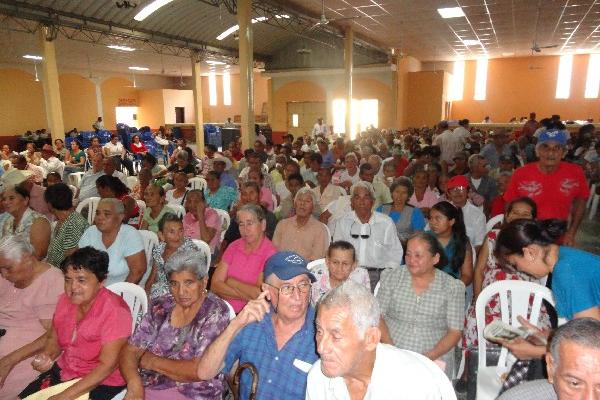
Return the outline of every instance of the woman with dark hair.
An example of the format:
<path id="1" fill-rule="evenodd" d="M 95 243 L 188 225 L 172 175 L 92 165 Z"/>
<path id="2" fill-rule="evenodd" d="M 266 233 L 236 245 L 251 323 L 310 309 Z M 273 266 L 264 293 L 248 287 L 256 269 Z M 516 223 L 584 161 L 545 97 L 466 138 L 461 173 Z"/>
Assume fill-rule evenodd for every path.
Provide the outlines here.
<path id="1" fill-rule="evenodd" d="M 135 134 L 137 135 L 133 135 L 131 145 L 130 144 L 131 151 L 137 159 L 139 159 L 143 156 L 145 156 L 148 152 L 148 151 L 143 142 L 141 142 L 139 135 Z"/>
<path id="2" fill-rule="evenodd" d="M 42 374 L 22 391 L 19 398 L 24 398 L 44 388 L 79 378 L 81 379 L 63 391 L 57 398 L 73 399 L 88 392 L 91 400 L 105 400 L 113 397 L 125 388 L 125 382 L 118 368 L 118 355 L 131 333 L 132 319 L 129 307 L 121 297 L 105 288 L 103 284 L 108 274 L 109 257 L 107 253 L 90 247 L 84 247 L 77 250 L 62 263 L 61 268 L 65 277 L 65 293 L 59 297 L 52 323 L 52 327 L 47 335 L 44 349 L 34 357 L 32 366 Z"/>
<path id="3" fill-rule="evenodd" d="M 65 184 L 61 182 L 54 185 L 49 186 L 44 193 L 44 197 L 50 211 L 56 219 L 56 223 L 48 249 L 46 261 L 56 267 L 60 267 L 63 260 L 74 252 L 83 233 L 90 226 L 86 219 L 80 213 L 76 212 L 73 206 L 71 189 Z"/>
<path id="4" fill-rule="evenodd" d="M 442 246 L 435 237 L 425 232 L 417 232 L 408 239 L 405 257 L 407 267 L 387 269 L 382 272 L 377 298 L 381 308 L 381 312 L 395 346 L 422 354 L 433 360 L 440 360 L 446 365 L 445 370 L 448 375 L 452 375 L 454 363 L 454 348 L 460 340 L 464 317 L 465 285 L 459 280 L 453 278 L 439 269 L 448 263 Z"/>
<path id="5" fill-rule="evenodd" d="M 423 168 L 417 168 L 414 173 L 412 179 L 414 187 L 414 191 L 408 202 L 415 207 L 420 208 L 424 215 L 429 215 L 429 210 L 439 201 L 439 197 L 429 186 L 429 174 L 427 169 Z"/>
<path id="6" fill-rule="evenodd" d="M 66 156 L 67 150 L 64 146 L 64 141 L 58 138 L 54 140 L 55 147 L 54 151 L 55 151 L 57 157 L 60 161 L 64 161 Z"/>
<path id="7" fill-rule="evenodd" d="M 140 224 L 140 209 L 135 199 L 129 195 L 129 188 L 117 177 L 106 175 L 102 175 L 96 181 L 96 185 L 100 198 L 115 198 L 122 201 L 125 209 L 125 216 L 123 222 L 138 228 Z"/>
<path id="8" fill-rule="evenodd" d="M 103 151 L 98 137 L 92 137 L 91 140 L 90 145 L 86 150 L 87 156 L 89 160 L 93 159 L 94 155 L 99 154 L 101 154 Z"/>
<path id="9" fill-rule="evenodd" d="M 220 181 L 220 177 L 218 173 L 214 171 L 209 171 L 206 175 L 207 186 L 204 190 L 204 196 L 208 205 L 212 208 L 228 211 L 238 198 L 238 195 L 236 190 L 230 187 L 221 185 Z"/>
<path id="10" fill-rule="evenodd" d="M 81 144 L 76 140 L 71 141 L 71 149 L 67 152 L 65 154 L 64 160 L 65 166 L 63 174 L 63 180 L 67 180 L 70 173 L 79 172 L 83 171 L 85 165 L 86 157 L 85 152 L 81 148 Z"/>
<path id="11" fill-rule="evenodd" d="M 464 224 L 462 210 L 447 201 L 443 201 L 434 205 L 431 209 L 429 219 L 429 223 L 431 231 L 444 248 L 448 263 L 441 266 L 441 270 L 462 281 L 467 286 L 472 282 L 473 274 L 473 256 L 472 248 L 466 233 L 466 229 Z"/>
<path id="12" fill-rule="evenodd" d="M 162 186 L 150 185 L 146 188 L 144 197 L 146 203 L 146 207 L 140 227 L 141 230 L 149 230 L 156 233 L 158 232 L 158 225 L 160 221 L 166 213 L 173 213 L 173 211 L 166 202 L 165 191 Z"/>

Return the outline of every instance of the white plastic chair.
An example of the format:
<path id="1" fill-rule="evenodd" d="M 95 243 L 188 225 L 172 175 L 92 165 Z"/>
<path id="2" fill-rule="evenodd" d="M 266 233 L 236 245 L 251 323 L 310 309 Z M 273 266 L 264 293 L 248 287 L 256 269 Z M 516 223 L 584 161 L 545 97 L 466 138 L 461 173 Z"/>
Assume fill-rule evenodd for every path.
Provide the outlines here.
<path id="1" fill-rule="evenodd" d="M 75 197 L 77 193 L 78 189 L 77 187 L 71 184 L 68 184 L 68 186 L 72 192 L 73 194 L 73 202 L 75 205 L 75 201 L 76 197 Z"/>
<path id="2" fill-rule="evenodd" d="M 222 225 L 221 228 L 221 241 L 224 239 L 226 231 L 230 225 L 231 221 L 231 217 L 227 211 L 215 208 L 214 210 L 216 211 L 219 216 L 221 220 Z"/>
<path id="3" fill-rule="evenodd" d="M 275 194 L 272 194 L 273 209 L 276 209 L 277 208 L 279 204 L 278 203 L 277 198 Z"/>
<path id="4" fill-rule="evenodd" d="M 486 224 L 486 232 L 488 232 L 493 229 L 496 224 L 503 222 L 504 218 L 504 214 L 500 214 L 491 218 Z"/>
<path id="5" fill-rule="evenodd" d="M 312 272 L 316 269 L 315 268 L 321 265 L 324 265 L 326 261 L 325 258 L 321 258 L 323 259 L 319 259 L 309 262 L 307 265 L 307 269 Z"/>
<path id="6" fill-rule="evenodd" d="M 90 197 L 80 202 L 77 206 L 76 211 L 81 213 L 84 208 L 88 207 L 87 219 L 89 224 L 92 225 L 94 224 L 95 213 L 99 202 L 101 197 Z"/>
<path id="7" fill-rule="evenodd" d="M 596 216 L 598 210 L 598 206 L 600 201 L 600 195 L 596 193 L 596 189 L 597 185 L 596 184 L 592 184 L 590 190 L 590 194 L 587 205 L 589 208 L 589 212 L 588 219 L 591 220 Z"/>
<path id="8" fill-rule="evenodd" d="M 236 315 L 235 311 L 233 307 L 228 301 L 224 300 L 223 300 L 227 306 L 229 311 L 229 319 L 232 320 L 236 317 Z"/>
<path id="9" fill-rule="evenodd" d="M 478 336 L 478 363 L 477 386 L 477 400 L 493 400 L 497 397 L 502 385 L 501 376 L 510 370 L 516 358 L 510 355 L 506 347 L 501 349 L 498 365 L 487 366 L 486 358 L 487 342 L 483 335 L 485 327 L 485 307 L 493 296 L 498 295 L 500 304 L 502 321 L 515 327 L 521 326 L 516 317 L 521 316 L 534 325 L 538 324 L 543 299 L 554 307 L 555 301 L 551 291 L 547 288 L 538 284 L 526 281 L 502 280 L 491 284 L 482 290 L 477 299 L 475 307 Z M 534 295 L 529 318 L 526 317 L 530 306 L 530 295 Z"/>
<path id="10" fill-rule="evenodd" d="M 132 190 L 134 189 L 137 184 L 138 186 L 139 181 L 137 176 L 128 176 L 127 179 L 127 185 L 130 190 Z"/>
<path id="11" fill-rule="evenodd" d="M 203 251 L 207 258 L 207 264 L 210 268 L 211 262 L 211 250 L 209 245 L 205 242 L 201 240 L 197 239 L 192 239 L 192 240 L 194 244 L 198 249 L 199 250 Z"/>
<path id="12" fill-rule="evenodd" d="M 330 230 L 328 226 L 329 225 L 323 224 L 325 227 L 327 234 L 328 243 L 327 241 L 327 246 L 328 248 L 331 243 L 332 239 L 332 235 Z"/>
<path id="13" fill-rule="evenodd" d="M 84 172 L 75 172 L 69 174 L 69 183 L 79 188 L 80 186 L 81 181 L 84 174 Z"/>
<path id="14" fill-rule="evenodd" d="M 586 209 L 588 209 L 591 207 L 593 200 L 593 199 L 597 185 L 598 184 L 594 183 L 590 185 L 590 195 L 586 203 Z"/>
<path id="15" fill-rule="evenodd" d="M 142 200 L 136 200 L 136 202 L 140 210 L 139 215 L 140 215 L 140 219 L 141 221 L 141 217 L 142 218 L 146 208 L 146 203 Z"/>
<path id="16" fill-rule="evenodd" d="M 194 177 L 189 179 L 189 184 L 192 189 L 204 190 L 207 184 L 205 179 L 200 177 Z"/>
<path id="17" fill-rule="evenodd" d="M 145 253 L 146 257 L 147 265 L 146 271 L 143 276 L 138 285 L 143 288 L 150 275 L 153 263 L 152 254 L 153 248 L 159 244 L 159 239 L 156 233 L 148 230 L 139 230 L 143 240 Z"/>
<path id="18" fill-rule="evenodd" d="M 178 216 L 182 218 L 185 214 L 186 212 L 184 206 L 175 204 L 169 204 L 168 207 Z"/>

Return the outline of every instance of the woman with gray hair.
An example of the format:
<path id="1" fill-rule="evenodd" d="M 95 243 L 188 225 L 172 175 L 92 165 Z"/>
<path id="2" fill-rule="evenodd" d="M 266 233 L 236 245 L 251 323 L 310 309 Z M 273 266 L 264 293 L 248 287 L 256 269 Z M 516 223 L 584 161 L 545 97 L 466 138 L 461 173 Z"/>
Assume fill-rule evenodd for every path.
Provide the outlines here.
<path id="1" fill-rule="evenodd" d="M 229 312 L 226 303 L 215 295 L 207 291 L 208 271 L 207 258 L 201 251 L 181 249 L 172 254 L 165 266 L 165 271 L 169 285 L 169 293 L 152 300 L 144 317 L 120 355 L 120 367 L 127 384 L 127 394 L 125 399 L 220 399 L 225 387 L 224 375 L 222 373 L 210 380 L 198 381 L 194 359 L 200 358 L 206 349 L 229 324 Z"/>
<path id="2" fill-rule="evenodd" d="M 295 216 L 281 220 L 277 225 L 273 238 L 273 243 L 279 251 L 291 251 L 295 252 L 307 260 L 311 261 L 324 258 L 331 238 L 325 225 L 317 220 L 313 215 L 314 209 L 319 207 L 315 192 L 306 186 L 298 190 L 294 200 Z"/>
<path id="3" fill-rule="evenodd" d="M 48 264 L 37 259 L 32 246 L 26 239 L 13 235 L 9 235 L 0 240 L 0 329 L 5 332 L 0 341 L 0 399 L 13 399 L 39 374 L 31 365 L 33 356 L 42 350 L 46 333 L 51 328 L 52 318 L 59 296 L 63 293 L 64 281 L 62 272 Z"/>

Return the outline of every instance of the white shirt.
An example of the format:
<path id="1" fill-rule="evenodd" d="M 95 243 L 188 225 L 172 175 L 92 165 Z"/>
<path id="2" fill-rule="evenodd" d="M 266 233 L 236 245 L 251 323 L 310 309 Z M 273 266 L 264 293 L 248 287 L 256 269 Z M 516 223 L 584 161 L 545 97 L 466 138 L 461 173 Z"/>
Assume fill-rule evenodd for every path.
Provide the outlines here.
<path id="1" fill-rule="evenodd" d="M 450 382 L 440 368 L 429 359 L 419 354 L 406 350 L 402 350 L 390 345 L 381 343 L 377 345 L 375 361 L 370 382 L 363 400 L 456 400 L 456 396 Z M 343 377 L 330 378 L 324 375 L 321 369 L 321 360 L 318 360 L 312 367 L 308 374 L 307 383 L 306 400 L 350 400 L 350 395 Z"/>
<path id="2" fill-rule="evenodd" d="M 348 172 L 346 168 L 341 172 L 339 180 L 341 182 L 351 181 L 352 185 L 360 181 L 359 173 L 359 169 L 357 167 L 355 174 L 351 176 Z"/>
<path id="3" fill-rule="evenodd" d="M 40 166 L 43 170 L 43 174 L 44 180 L 47 176 L 49 172 L 58 172 L 62 177 L 64 169 L 65 164 L 56 157 L 52 156 L 47 159 L 41 158 L 40 161 Z"/>
<path id="4" fill-rule="evenodd" d="M 317 198 L 322 209 L 332 202 L 338 199 L 340 196 L 345 195 L 345 190 L 339 186 L 334 185 L 330 183 L 326 187 L 322 194 L 320 186 L 316 186 L 315 188 L 311 189 L 315 194 Z"/>
<path id="5" fill-rule="evenodd" d="M 115 170 L 112 175 L 112 176 L 117 178 L 123 183 L 127 186 L 128 184 L 127 177 L 123 172 L 116 170 Z"/>
<path id="6" fill-rule="evenodd" d="M 456 152 L 463 150 L 466 138 L 459 130 L 458 134 L 450 130 L 446 130 L 434 139 L 433 145 L 440 145 L 441 154 L 440 159 L 448 163 L 453 164 L 453 157 Z"/>
<path id="7" fill-rule="evenodd" d="M 482 211 L 477 207 L 468 201 L 462 209 L 465 226 L 467 235 L 471 243 L 474 247 L 481 246 L 485 238 L 486 232 L 486 218 Z"/>
<path id="8" fill-rule="evenodd" d="M 109 156 L 113 157 L 114 156 L 121 156 L 124 149 L 122 143 L 118 142 L 115 144 L 111 143 L 113 142 L 107 142 L 104 147 L 108 149 L 109 151 Z"/>
<path id="9" fill-rule="evenodd" d="M 338 219 L 330 221 L 328 225 L 332 233 L 333 241 L 344 240 L 350 242 L 356 250 L 357 255 L 358 265 L 362 267 L 380 268 L 380 269 L 397 267 L 401 264 L 403 253 L 403 249 L 396 232 L 396 228 L 391 218 L 379 212 L 373 212 L 369 221 L 367 224 L 362 224 L 353 210 Z M 368 235 L 368 238 L 363 238 L 358 235 Z M 359 236 L 354 239 L 351 235 Z"/>
<path id="10" fill-rule="evenodd" d="M 314 126 L 312 131 L 312 135 L 314 136 L 319 135 L 327 135 L 328 133 L 328 129 L 326 124 L 324 122 L 321 126 L 317 121 Z"/>

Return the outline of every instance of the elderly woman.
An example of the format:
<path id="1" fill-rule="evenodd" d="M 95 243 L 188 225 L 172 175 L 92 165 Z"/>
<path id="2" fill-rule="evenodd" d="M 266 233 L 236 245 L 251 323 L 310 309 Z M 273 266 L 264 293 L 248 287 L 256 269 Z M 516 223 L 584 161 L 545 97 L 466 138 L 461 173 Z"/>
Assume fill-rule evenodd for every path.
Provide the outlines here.
<path id="1" fill-rule="evenodd" d="M 184 205 L 185 200 L 188 193 L 188 178 L 186 174 L 182 172 L 178 172 L 173 175 L 173 184 L 174 188 L 167 191 L 166 194 L 166 200 L 168 204 L 179 205 Z"/>
<path id="2" fill-rule="evenodd" d="M 165 264 L 176 251 L 183 250 L 191 251 L 197 248 L 190 237 L 185 236 L 182 220 L 179 216 L 171 213 L 166 213 L 159 223 L 159 228 L 158 235 L 160 242 L 152 251 L 153 266 L 149 277 L 145 285 L 146 292 L 150 293 L 151 299 L 161 296 L 169 292 L 169 285 L 165 269 Z"/>
<path id="3" fill-rule="evenodd" d="M 207 186 L 204 191 L 204 196 L 207 202 L 210 207 L 228 211 L 236 201 L 238 197 L 237 191 L 230 187 L 221 185 L 219 174 L 215 171 L 209 171 L 206 176 Z"/>
<path id="4" fill-rule="evenodd" d="M 326 262 L 315 267 L 312 271 L 316 279 L 315 284 L 313 282 L 311 299 L 313 304 L 316 304 L 322 296 L 330 290 L 337 287 L 347 280 L 350 279 L 370 289 L 370 283 L 367 271 L 362 268 L 357 268 L 356 252 L 354 247 L 351 243 L 344 241 L 337 241 L 331 243 L 327 251 Z"/>
<path id="5" fill-rule="evenodd" d="M 168 280 L 169 294 L 153 299 L 149 305 L 149 309 L 121 354 L 120 367 L 127 382 L 127 395 L 124 399 L 144 399 L 148 400 L 207 399 L 220 400 L 225 387 L 224 375 L 220 374 L 210 380 L 198 381 L 195 359 L 200 358 L 208 346 L 216 339 L 229 323 L 229 315 L 228 308 L 224 301 L 206 290 L 208 277 L 208 267 L 206 258 L 199 250 L 191 251 L 181 249 L 174 253 L 165 266 L 165 273 Z"/>
<path id="6" fill-rule="evenodd" d="M 29 241 L 33 247 L 35 256 L 40 260 L 46 257 L 51 236 L 51 229 L 49 221 L 41 214 L 35 211 L 29 207 L 30 196 L 28 191 L 21 186 L 16 186 L 7 188 L 2 194 L 2 202 L 5 210 L 9 215 L 2 225 L 2 236 L 9 235 L 19 235 Z"/>
<path id="7" fill-rule="evenodd" d="M 166 204 L 165 191 L 163 187 L 155 185 L 150 185 L 146 188 L 144 198 L 146 203 L 146 207 L 140 227 L 143 230 L 149 230 L 153 232 L 158 232 L 158 223 L 166 213 L 173 213 L 173 210 Z"/>
<path id="8" fill-rule="evenodd" d="M 392 203 L 379 206 L 375 211 L 388 215 L 394 222 L 399 239 L 404 246 L 409 236 L 416 231 L 423 230 L 426 224 L 424 216 L 420 209 L 408 204 L 408 201 L 414 193 L 414 188 L 410 179 L 406 177 L 401 177 L 394 180 L 390 187 L 390 191 L 392 198 Z"/>
<path id="9" fill-rule="evenodd" d="M 308 261 L 320 259 L 325 257 L 327 247 L 330 241 L 328 230 L 325 225 L 320 222 L 312 215 L 315 208 L 319 207 L 315 192 L 309 188 L 305 187 L 299 190 L 295 196 L 294 205 L 296 213 L 293 217 L 287 218 L 281 221 L 277 224 L 273 238 L 273 243 L 279 251 L 294 251 Z"/>
<path id="10" fill-rule="evenodd" d="M 61 182 L 50 186 L 45 190 L 44 197 L 50 210 L 56 219 L 56 224 L 54 228 L 48 249 L 46 261 L 56 267 L 59 267 L 65 258 L 74 252 L 82 235 L 89 226 L 87 219 L 83 217 L 80 213 L 76 212 L 73 206 L 71 189 L 65 184 Z"/>
<path id="11" fill-rule="evenodd" d="M 108 253 L 110 260 L 108 268 L 108 274 L 105 284 L 109 285 L 113 283 L 125 281 L 135 283 L 140 281 L 146 269 L 146 259 L 142 237 L 136 229 L 128 225 L 122 223 L 124 216 L 124 207 L 122 202 L 113 198 L 100 199 L 97 207 L 94 224 L 85 231 L 78 244 L 79 248 L 90 246 Z"/>
<path id="12" fill-rule="evenodd" d="M 64 284 L 62 273 L 57 269 L 46 263 L 38 261 L 34 254 L 31 244 L 17 236 L 9 235 L 0 240 L 0 328 L 7 331 L 0 339 L 0 399 L 14 399 L 38 374 L 31 366 L 32 356 L 42 350 L 44 343 L 44 336 L 51 326 L 53 313 Z"/>
<path id="13" fill-rule="evenodd" d="M 186 213 L 183 219 L 184 236 L 194 239 L 198 239 L 208 243 L 211 249 L 211 253 L 215 255 L 215 250 L 219 247 L 221 240 L 221 236 L 222 224 L 221 219 L 216 211 L 207 205 L 202 190 L 195 189 L 190 191 L 186 199 L 185 204 Z"/>
<path id="14" fill-rule="evenodd" d="M 254 204 L 245 204 L 237 211 L 237 221 L 241 237 L 229 245 L 223 255 L 221 261 L 217 264 L 215 272 L 212 278 L 211 289 L 214 293 L 230 302 L 237 314 L 249 300 L 254 299 L 262 292 L 260 288 L 263 281 L 262 270 L 267 259 L 278 250 L 265 235 L 266 226 L 265 213 L 261 206 Z"/>
<path id="15" fill-rule="evenodd" d="M 82 378 L 58 395 L 49 399 L 74 399 L 83 394 L 88 393 L 91 400 L 110 399 L 125 388 L 125 382 L 118 368 L 118 356 L 131 333 L 132 318 L 129 307 L 122 298 L 104 287 L 109 265 L 108 254 L 90 247 L 77 249 L 61 266 L 65 279 L 64 292 L 58 300 L 51 327 L 42 350 L 35 357 L 31 365 L 42 374 L 19 394 L 22 399 L 46 387 L 55 385 L 78 378 Z"/>
<path id="16" fill-rule="evenodd" d="M 125 216 L 123 222 L 138 228 L 140 224 L 140 209 L 135 199 L 129 195 L 130 190 L 120 179 L 114 176 L 106 175 L 102 175 L 96 181 L 97 190 L 101 198 L 115 198 L 123 202 L 125 212 Z"/>
<path id="17" fill-rule="evenodd" d="M 419 232 L 408 238 L 406 256 L 406 268 L 385 269 L 381 274 L 380 287 L 377 296 L 386 323 L 395 346 L 420 353 L 433 360 L 440 360 L 445 363 L 447 375 L 452 375 L 454 363 L 454 348 L 460 340 L 464 317 L 465 287 L 463 283 L 438 269 L 441 265 L 447 264 L 444 250 L 435 237 L 427 233 Z"/>

